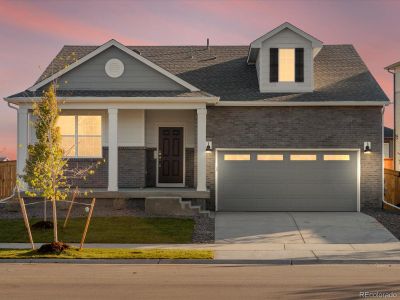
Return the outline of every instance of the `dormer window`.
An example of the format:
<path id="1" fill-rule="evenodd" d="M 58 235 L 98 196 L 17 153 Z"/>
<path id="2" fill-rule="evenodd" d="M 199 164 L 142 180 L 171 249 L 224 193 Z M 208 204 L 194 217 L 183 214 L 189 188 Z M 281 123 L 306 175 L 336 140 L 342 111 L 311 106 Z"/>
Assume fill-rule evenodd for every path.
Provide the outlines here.
<path id="1" fill-rule="evenodd" d="M 286 22 L 255 40 L 250 44 L 247 61 L 249 65 L 254 64 L 259 86 L 260 93 L 295 93 L 312 92 L 314 89 L 314 59 L 322 47 L 322 42 L 296 27 Z"/>
<path id="2" fill-rule="evenodd" d="M 304 82 L 304 48 L 270 48 L 270 82 Z"/>

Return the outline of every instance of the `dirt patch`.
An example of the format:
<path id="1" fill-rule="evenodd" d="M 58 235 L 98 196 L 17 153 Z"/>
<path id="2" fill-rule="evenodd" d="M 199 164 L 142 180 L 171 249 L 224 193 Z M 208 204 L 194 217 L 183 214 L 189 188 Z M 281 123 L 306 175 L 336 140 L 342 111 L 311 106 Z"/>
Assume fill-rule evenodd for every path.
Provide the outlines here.
<path id="1" fill-rule="evenodd" d="M 31 226 L 32 228 L 37 229 L 52 229 L 54 225 L 53 226 L 53 222 L 49 221 L 41 221 L 37 222 Z"/>
<path id="2" fill-rule="evenodd" d="M 38 253 L 43 254 L 60 254 L 65 250 L 70 248 L 70 246 L 62 242 L 53 242 L 51 243 L 42 245 L 37 251 Z"/>

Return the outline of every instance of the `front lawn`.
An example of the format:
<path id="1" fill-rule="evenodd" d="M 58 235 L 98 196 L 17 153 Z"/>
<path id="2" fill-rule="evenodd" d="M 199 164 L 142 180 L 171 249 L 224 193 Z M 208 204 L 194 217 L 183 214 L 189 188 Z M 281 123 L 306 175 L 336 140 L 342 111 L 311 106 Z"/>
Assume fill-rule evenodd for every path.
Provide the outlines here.
<path id="1" fill-rule="evenodd" d="M 85 243 L 186 243 L 191 243 L 194 226 L 194 221 L 191 219 L 157 218 L 119 217 L 94 217 L 91 222 Z M 21 219 L 2 219 L 0 222 L 0 242 L 15 243 L 22 243 L 29 242 L 24 224 Z M 82 236 L 86 218 L 71 218 L 65 230 L 62 227 L 64 220 L 59 219 L 59 240 L 68 243 L 79 243 Z M 53 229 L 44 230 L 40 229 L 33 229 L 32 234 L 35 243 L 44 243 L 51 242 L 53 238 Z M 32 226 L 37 220 L 33 219 L 29 221 Z"/>
<path id="2" fill-rule="evenodd" d="M 145 249 L 141 250 L 137 249 L 84 249 L 80 251 L 76 248 L 72 248 L 64 251 L 60 254 L 40 254 L 33 250 L 11 249 L 0 249 L 0 259 L 24 259 L 47 258 L 70 259 L 213 259 L 213 252 L 209 250 L 197 250 L 175 249 Z"/>

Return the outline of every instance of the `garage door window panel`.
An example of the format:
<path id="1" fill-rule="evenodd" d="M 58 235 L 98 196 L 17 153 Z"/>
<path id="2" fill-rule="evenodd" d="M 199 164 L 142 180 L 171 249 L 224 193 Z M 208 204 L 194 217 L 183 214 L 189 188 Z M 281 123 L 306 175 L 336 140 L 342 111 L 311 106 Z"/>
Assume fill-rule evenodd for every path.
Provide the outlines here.
<path id="1" fill-rule="evenodd" d="M 290 156 L 290 160 L 293 161 L 316 161 L 317 159 L 317 155 L 315 154 L 291 154 Z"/>
<path id="2" fill-rule="evenodd" d="M 225 154 L 224 156 L 224 160 L 227 161 L 250 161 L 251 157 L 250 154 Z"/>

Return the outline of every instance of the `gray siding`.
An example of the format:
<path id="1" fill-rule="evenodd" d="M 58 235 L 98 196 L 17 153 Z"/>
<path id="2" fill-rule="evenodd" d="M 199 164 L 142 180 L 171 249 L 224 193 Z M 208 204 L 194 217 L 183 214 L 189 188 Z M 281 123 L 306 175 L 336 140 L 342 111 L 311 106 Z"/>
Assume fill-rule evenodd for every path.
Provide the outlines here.
<path id="1" fill-rule="evenodd" d="M 374 206 L 381 206 L 382 192 L 382 128 L 381 109 L 377 107 L 295 107 L 209 107 L 207 117 L 207 139 L 211 139 L 214 148 L 356 148 L 363 149 L 363 141 L 371 141 L 373 152 L 367 155 L 361 153 L 361 207 Z M 207 183 L 211 191 L 211 198 L 208 204 L 210 208 L 214 208 L 215 194 L 215 153 L 207 155 Z"/>
<path id="2" fill-rule="evenodd" d="M 59 78 L 58 82 L 60 90 L 134 90 L 141 91 L 145 90 L 150 91 L 158 90 L 167 91 L 182 91 L 186 89 L 177 83 L 122 51 L 113 46 L 77 67 Z M 112 58 L 119 58 L 124 64 L 124 73 L 118 78 L 110 78 L 105 71 L 105 63 Z"/>

